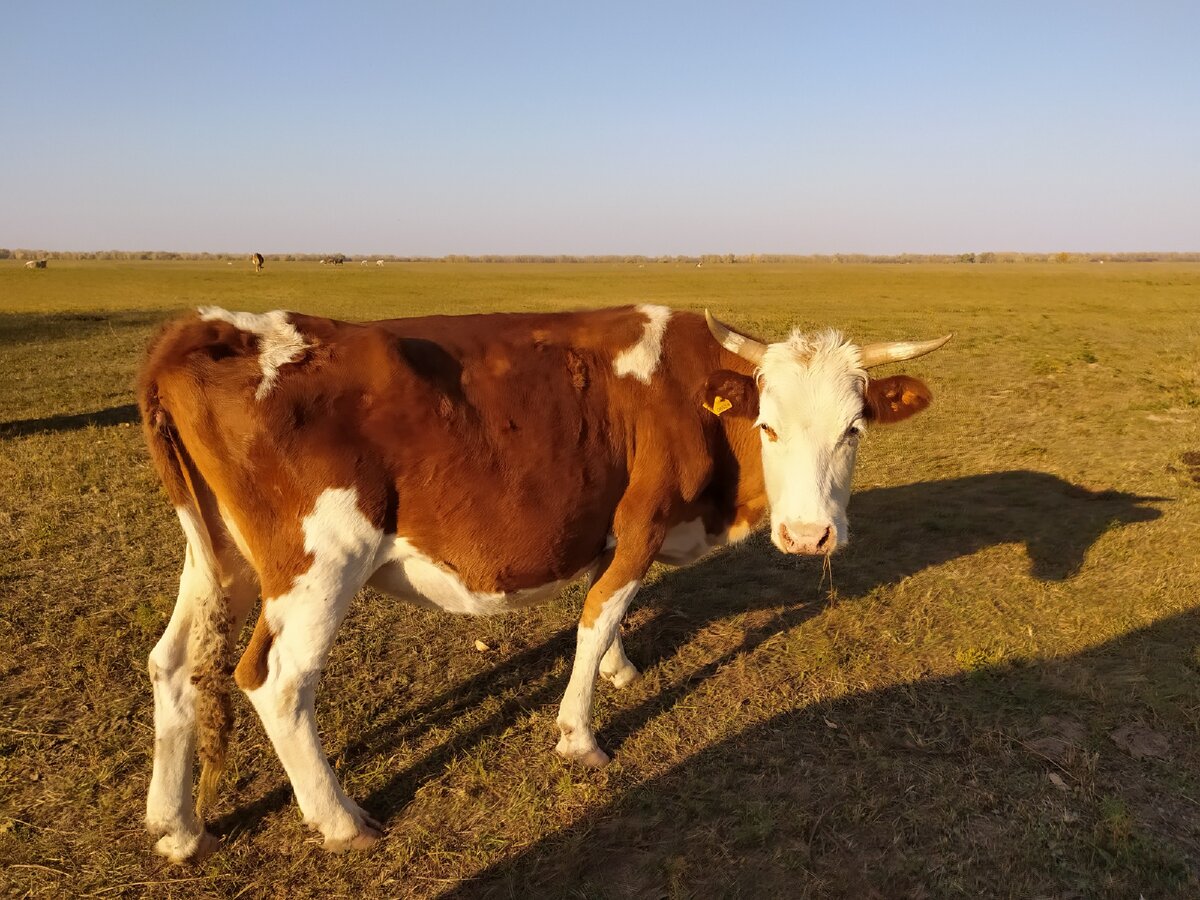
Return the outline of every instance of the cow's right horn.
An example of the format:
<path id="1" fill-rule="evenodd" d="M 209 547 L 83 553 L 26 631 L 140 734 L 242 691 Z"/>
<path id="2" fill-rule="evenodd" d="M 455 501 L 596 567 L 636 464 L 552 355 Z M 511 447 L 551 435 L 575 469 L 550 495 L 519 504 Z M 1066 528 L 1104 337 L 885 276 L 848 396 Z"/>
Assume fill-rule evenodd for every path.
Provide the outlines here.
<path id="1" fill-rule="evenodd" d="M 708 327 L 713 336 L 724 348 L 757 366 L 760 364 L 768 345 L 734 331 L 714 318 L 706 309 L 705 316 Z"/>

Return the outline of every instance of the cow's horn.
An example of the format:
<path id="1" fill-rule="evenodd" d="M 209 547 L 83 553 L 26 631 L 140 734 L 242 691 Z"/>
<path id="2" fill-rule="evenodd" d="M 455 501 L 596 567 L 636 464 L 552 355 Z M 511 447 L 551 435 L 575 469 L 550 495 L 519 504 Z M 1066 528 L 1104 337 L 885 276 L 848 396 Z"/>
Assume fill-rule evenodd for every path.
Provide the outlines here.
<path id="1" fill-rule="evenodd" d="M 937 350 L 948 342 L 954 335 L 948 334 L 939 338 L 922 342 L 909 342 L 905 341 L 873 343 L 860 348 L 861 364 L 863 368 L 869 368 L 888 363 L 897 362 L 913 359 Z"/>
<path id="2" fill-rule="evenodd" d="M 739 333 L 729 328 L 714 318 L 706 309 L 705 316 L 708 327 L 713 336 L 724 348 L 757 366 L 761 364 L 767 345 Z"/>

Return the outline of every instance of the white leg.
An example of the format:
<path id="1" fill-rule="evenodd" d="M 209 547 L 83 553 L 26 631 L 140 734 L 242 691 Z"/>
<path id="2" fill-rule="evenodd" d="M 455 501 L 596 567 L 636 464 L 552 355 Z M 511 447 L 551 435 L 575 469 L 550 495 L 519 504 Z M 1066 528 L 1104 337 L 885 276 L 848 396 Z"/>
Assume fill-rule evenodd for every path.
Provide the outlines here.
<path id="1" fill-rule="evenodd" d="M 576 653 L 571 676 L 559 710 L 558 721 L 561 737 L 556 747 L 557 752 L 566 757 L 576 759 L 593 766 L 604 766 L 610 759 L 599 747 L 591 727 L 591 715 L 595 681 L 603 658 L 618 638 L 619 624 L 628 606 L 640 585 L 640 580 L 634 580 L 617 589 L 603 602 L 598 615 L 590 626 L 581 623 L 578 628 Z"/>
<path id="2" fill-rule="evenodd" d="M 150 654 L 148 666 L 153 689 L 155 736 L 153 771 L 147 797 L 146 825 L 153 835 L 162 835 L 156 846 L 156 851 L 177 863 L 203 854 L 211 840 L 194 812 L 192 794 L 195 741 L 195 692 L 187 653 L 191 626 L 203 604 L 211 602 L 213 591 L 220 592 L 213 577 L 201 569 L 189 543 L 181 576 L 178 598 L 166 630 Z"/>
<path id="3" fill-rule="evenodd" d="M 154 696 L 155 741 L 153 770 L 147 797 L 146 826 L 153 834 L 161 836 L 155 850 L 177 863 L 204 855 L 214 843 L 196 814 L 192 795 L 195 748 L 196 689 L 192 680 L 194 653 L 206 643 L 194 630 L 211 624 L 214 613 L 231 618 L 230 636 L 236 635 L 257 594 L 257 585 L 242 561 L 231 558 L 223 559 L 224 577 L 217 573 L 205 550 L 197 551 L 195 542 L 202 540 L 185 517 L 188 540 L 177 601 L 166 629 L 149 656 L 148 665 Z"/>
<path id="4" fill-rule="evenodd" d="M 246 693 L 259 715 L 288 776 L 306 823 L 318 829 L 324 835 L 326 850 L 366 849 L 379 838 L 379 825 L 346 796 L 327 761 L 319 739 L 314 710 L 315 689 L 338 628 L 353 595 L 366 582 L 381 536 L 355 509 L 353 491 L 327 490 L 304 524 L 306 547 L 314 556 L 313 564 L 286 593 L 265 601 L 263 613 L 272 636 L 264 681 Z"/>
<path id="5" fill-rule="evenodd" d="M 378 827 L 343 791 L 326 758 L 318 735 L 314 707 L 316 686 L 340 621 L 359 584 L 343 582 L 333 595 L 307 592 L 302 589 L 268 601 L 267 613 L 274 636 L 267 663 L 267 676 L 262 685 L 246 693 L 258 714 L 288 776 L 306 823 L 318 829 L 325 837 L 325 849 L 338 850 L 369 847 L 379 836 Z"/>
<path id="6" fill-rule="evenodd" d="M 625 654 L 618 624 L 617 631 L 608 649 L 601 660 L 599 670 L 600 674 L 607 679 L 618 689 L 626 687 L 640 676 L 639 672 Z"/>

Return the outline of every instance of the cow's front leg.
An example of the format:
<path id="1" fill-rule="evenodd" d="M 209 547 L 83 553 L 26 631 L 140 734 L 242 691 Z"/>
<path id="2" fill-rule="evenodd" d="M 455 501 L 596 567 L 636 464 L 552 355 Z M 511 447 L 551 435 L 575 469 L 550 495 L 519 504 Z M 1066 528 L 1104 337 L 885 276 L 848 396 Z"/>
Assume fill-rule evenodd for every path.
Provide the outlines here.
<path id="1" fill-rule="evenodd" d="M 635 479 L 618 507 L 614 520 L 615 549 L 610 561 L 588 592 L 578 626 L 576 652 L 571 676 L 561 704 L 557 721 L 561 736 L 556 748 L 559 754 L 592 766 L 604 766 L 610 759 L 598 746 L 591 726 L 592 706 L 596 678 L 605 659 L 610 663 L 613 675 L 622 672 L 626 684 L 637 672 L 624 656 L 619 637 L 620 622 L 661 545 L 665 532 L 665 506 L 670 495 L 668 490 L 654 484 L 640 483 Z M 618 665 L 624 659 L 627 669 Z"/>
<path id="2" fill-rule="evenodd" d="M 617 636 L 621 619 L 641 584 L 641 578 L 631 579 L 611 590 L 603 590 L 605 578 L 589 591 L 577 631 L 576 652 L 571 676 L 560 707 L 557 723 L 562 735 L 555 749 L 562 756 L 580 761 L 587 765 L 599 767 L 609 763 L 609 757 L 598 745 L 591 727 L 592 707 L 595 683 L 602 658 Z"/>

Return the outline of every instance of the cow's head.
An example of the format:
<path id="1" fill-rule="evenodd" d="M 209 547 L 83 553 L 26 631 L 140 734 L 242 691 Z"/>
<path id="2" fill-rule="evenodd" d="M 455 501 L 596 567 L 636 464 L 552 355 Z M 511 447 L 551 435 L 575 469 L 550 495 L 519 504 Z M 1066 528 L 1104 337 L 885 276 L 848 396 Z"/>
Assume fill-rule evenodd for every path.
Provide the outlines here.
<path id="1" fill-rule="evenodd" d="M 848 542 L 847 507 L 859 438 L 870 423 L 892 424 L 927 408 L 932 398 L 929 389 L 918 379 L 902 375 L 872 380 L 866 370 L 874 366 L 911 359 L 941 348 L 952 336 L 920 343 L 895 342 L 857 346 L 832 329 L 810 335 L 794 332 L 787 340 L 767 345 L 734 331 L 706 314 L 709 328 L 719 344 L 756 366 L 753 378 L 723 369 L 708 379 L 706 405 L 715 411 L 733 402 L 729 412 L 752 419 L 760 434 L 764 480 L 771 517 L 771 538 L 776 547 L 787 553 L 827 555 Z"/>

